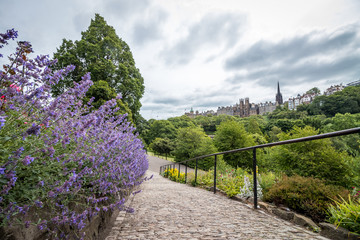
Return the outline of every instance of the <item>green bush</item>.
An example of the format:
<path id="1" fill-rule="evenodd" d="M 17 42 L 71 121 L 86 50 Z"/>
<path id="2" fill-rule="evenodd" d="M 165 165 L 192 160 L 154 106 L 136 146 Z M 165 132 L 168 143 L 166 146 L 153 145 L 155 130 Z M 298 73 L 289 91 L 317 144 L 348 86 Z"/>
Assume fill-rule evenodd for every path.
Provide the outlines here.
<path id="1" fill-rule="evenodd" d="M 329 184 L 341 185 L 348 187 L 353 185 L 349 181 L 351 172 L 346 162 L 348 155 L 343 152 L 339 152 L 335 150 L 330 139 L 320 139 L 322 140 L 317 140 L 290 144 L 278 146 L 272 150 L 270 156 L 267 156 L 268 160 L 277 164 L 277 170 L 284 173 L 289 176 L 298 175 L 305 177 L 312 177 L 325 180 Z M 281 141 L 315 135 L 319 132 L 308 126 L 303 129 L 296 127 L 288 133 L 280 133 L 278 136 Z"/>
<path id="2" fill-rule="evenodd" d="M 315 221 L 319 222 L 324 220 L 326 218 L 328 206 L 333 203 L 333 199 L 339 199 L 339 197 L 345 197 L 350 193 L 344 188 L 339 186 L 329 185 L 325 185 L 325 181 L 309 177 L 305 178 L 297 175 L 291 177 L 283 176 L 282 180 L 272 186 L 269 190 L 264 193 L 264 201 L 273 202 L 278 205 L 282 204 L 299 213 L 305 214 L 310 217 Z"/>

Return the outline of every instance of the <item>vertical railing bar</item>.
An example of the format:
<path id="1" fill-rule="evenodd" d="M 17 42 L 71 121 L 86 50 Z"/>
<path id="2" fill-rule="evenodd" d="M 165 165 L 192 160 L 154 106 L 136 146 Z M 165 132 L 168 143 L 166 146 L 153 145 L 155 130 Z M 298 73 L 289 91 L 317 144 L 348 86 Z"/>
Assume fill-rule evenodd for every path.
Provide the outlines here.
<path id="1" fill-rule="evenodd" d="M 215 157 L 214 160 L 214 194 L 216 194 L 216 174 L 217 160 L 217 155 L 213 156 Z"/>
<path id="2" fill-rule="evenodd" d="M 181 167 L 179 162 L 178 176 L 179 179 L 180 177 L 180 172 L 181 168 L 180 170 Z"/>
<path id="3" fill-rule="evenodd" d="M 196 159 L 195 173 L 195 186 L 197 183 L 197 175 L 198 163 L 198 159 Z"/>
<path id="4" fill-rule="evenodd" d="M 253 182 L 254 182 L 253 186 L 254 202 L 254 209 L 257 209 L 257 171 L 256 154 L 256 148 L 253 148 Z"/>
<path id="5" fill-rule="evenodd" d="M 187 182 L 187 163 L 185 163 L 185 185 Z"/>

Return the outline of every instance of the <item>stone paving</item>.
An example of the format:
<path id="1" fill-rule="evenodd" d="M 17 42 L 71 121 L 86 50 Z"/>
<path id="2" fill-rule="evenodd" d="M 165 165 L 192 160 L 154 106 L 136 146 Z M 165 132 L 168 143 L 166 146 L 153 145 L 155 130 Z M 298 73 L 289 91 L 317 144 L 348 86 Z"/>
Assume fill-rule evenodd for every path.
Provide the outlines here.
<path id="1" fill-rule="evenodd" d="M 141 185 L 142 192 L 129 199 L 128 204 L 135 210 L 134 214 L 121 212 L 118 217 L 116 222 L 106 240 L 132 239 L 251 239 L 327 239 L 317 234 L 263 212 L 262 210 L 254 210 L 247 205 L 227 198 L 202 189 L 192 187 L 184 184 L 176 183 L 162 177 L 150 168 L 147 172 L 147 176 L 154 175 L 152 180 L 145 182 Z"/>

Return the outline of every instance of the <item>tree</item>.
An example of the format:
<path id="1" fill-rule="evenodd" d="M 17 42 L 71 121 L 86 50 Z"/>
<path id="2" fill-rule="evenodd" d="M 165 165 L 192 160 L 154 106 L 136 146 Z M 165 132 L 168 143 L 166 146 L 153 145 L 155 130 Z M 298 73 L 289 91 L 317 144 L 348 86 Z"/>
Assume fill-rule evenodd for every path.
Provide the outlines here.
<path id="1" fill-rule="evenodd" d="M 347 87 L 341 91 L 335 93 L 329 96 L 319 96 L 308 106 L 307 111 L 309 115 L 315 115 L 324 114 L 328 117 L 332 117 L 339 113 L 345 114 L 346 113 L 360 113 L 360 86 L 351 86 Z"/>
<path id="2" fill-rule="evenodd" d="M 290 131 L 293 127 L 294 126 L 294 122 L 290 120 L 286 119 L 279 119 L 275 121 L 275 126 L 279 127 L 282 131 L 286 132 Z"/>
<path id="3" fill-rule="evenodd" d="M 107 82 L 110 87 L 114 89 L 115 93 L 122 95 L 122 100 L 130 109 L 135 120 L 140 116 L 139 112 L 141 105 L 140 100 L 144 93 L 144 81 L 139 70 L 135 66 L 135 62 L 129 47 L 123 40 L 118 37 L 113 27 L 108 25 L 104 19 L 99 14 L 95 14 L 95 19 L 92 19 L 89 28 L 85 31 L 81 33 L 82 37 L 80 41 L 74 41 L 64 39 L 62 44 L 54 54 L 54 58 L 58 59 L 57 69 L 70 64 L 76 65 L 75 71 L 52 88 L 52 93 L 57 96 L 73 86 L 73 82 L 79 82 L 81 78 L 86 72 L 90 72 L 92 81 L 97 82 L 101 80 Z"/>
<path id="4" fill-rule="evenodd" d="M 215 118 L 214 116 L 205 116 L 199 115 L 201 116 L 198 116 L 194 119 L 195 123 L 202 127 L 207 134 L 212 133 L 216 131 L 216 127 Z"/>
<path id="5" fill-rule="evenodd" d="M 260 129 L 259 124 L 255 118 L 250 117 L 250 119 L 247 125 L 247 130 L 249 133 L 262 135 L 262 133 Z"/>
<path id="6" fill-rule="evenodd" d="M 175 128 L 171 122 L 167 120 L 155 120 L 151 125 L 149 131 L 145 137 L 144 137 L 147 144 L 150 144 L 156 138 L 166 138 L 173 139 L 175 138 L 177 133 Z"/>
<path id="7" fill-rule="evenodd" d="M 348 114 L 350 113 L 342 114 L 339 113 L 334 116 L 336 117 L 331 118 L 331 123 L 330 123 L 323 127 L 326 132 L 338 131 L 346 129 L 354 128 L 360 126 L 360 114 Z M 341 136 L 331 139 L 335 148 L 341 151 L 345 151 L 354 157 L 356 156 L 360 156 L 360 150 L 359 146 L 360 140 L 360 134 L 350 134 L 352 135 Z"/>
<path id="8" fill-rule="evenodd" d="M 247 134 L 243 125 L 235 121 L 229 121 L 225 122 L 222 122 L 218 128 L 216 132 L 214 140 L 215 144 L 219 151 L 225 151 L 247 147 L 255 145 L 254 141 L 251 136 L 252 135 Z M 244 151 L 236 153 L 229 154 L 225 154 L 223 158 L 230 165 L 234 167 L 240 167 L 244 168 L 251 169 L 252 165 L 252 151 Z"/>
<path id="9" fill-rule="evenodd" d="M 173 141 L 167 138 L 157 138 L 150 144 L 150 148 L 156 153 L 163 154 L 168 154 L 172 151 L 173 151 L 175 146 L 174 145 Z"/>
<path id="10" fill-rule="evenodd" d="M 283 131 L 279 128 L 280 127 L 274 126 L 270 129 L 272 130 L 267 133 L 268 135 L 269 142 L 277 142 L 279 141 L 278 134 L 279 134 Z"/>
<path id="11" fill-rule="evenodd" d="M 214 145 L 210 137 L 207 136 L 201 128 L 195 127 L 190 127 L 186 128 L 179 129 L 176 140 L 175 150 L 174 151 L 175 161 L 179 162 L 203 155 L 211 154 L 217 152 L 217 150 Z M 198 167 L 202 169 L 207 170 L 213 166 L 214 157 L 198 160 Z M 187 163 L 190 167 L 195 167 L 195 161 L 192 161 Z"/>
<path id="12" fill-rule="evenodd" d="M 176 129 L 190 127 L 194 127 L 195 125 L 190 117 L 185 115 L 183 115 L 179 117 L 174 117 L 166 119 L 169 121 L 173 124 Z"/>
<path id="13" fill-rule="evenodd" d="M 305 93 L 307 94 L 320 94 L 321 92 L 319 88 L 315 87 L 312 88 Z"/>
<path id="14" fill-rule="evenodd" d="M 280 171 L 290 176 L 294 175 L 298 175 L 306 177 L 313 177 L 325 180 L 327 183 L 347 186 L 347 178 L 349 173 L 349 169 L 345 163 L 348 157 L 346 153 L 341 153 L 335 150 L 330 139 L 322 139 L 319 140 L 282 145 L 275 148 L 271 154 L 270 161 L 276 162 Z M 303 129 L 296 127 L 288 133 L 281 133 L 278 135 L 281 141 L 309 136 L 319 134 L 314 128 L 307 126 Z"/>

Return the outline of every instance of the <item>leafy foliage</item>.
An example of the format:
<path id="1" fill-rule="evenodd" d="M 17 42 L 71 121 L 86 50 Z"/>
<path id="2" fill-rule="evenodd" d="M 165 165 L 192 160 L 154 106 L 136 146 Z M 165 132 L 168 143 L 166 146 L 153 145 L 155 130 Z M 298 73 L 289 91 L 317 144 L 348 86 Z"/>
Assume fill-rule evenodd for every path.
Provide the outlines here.
<path id="1" fill-rule="evenodd" d="M 342 114 L 338 113 L 333 118 L 329 119 L 328 124 L 323 128 L 325 132 L 329 132 L 336 131 L 353 128 L 360 126 L 360 113 L 356 114 L 348 114 L 350 113 Z M 335 148 L 341 151 L 346 151 L 350 155 L 355 157 L 360 155 L 360 147 L 359 149 L 360 141 L 360 134 L 351 134 L 353 135 L 342 136 L 335 138 L 331 139 Z"/>
<path id="2" fill-rule="evenodd" d="M 247 134 L 243 125 L 237 122 L 233 121 L 228 121 L 226 122 L 222 122 L 218 128 L 214 139 L 215 145 L 219 151 L 224 151 L 252 146 L 255 145 L 254 141 L 251 136 Z M 240 152 L 231 154 L 225 154 L 223 158 L 227 163 L 235 168 L 240 167 L 248 169 L 251 169 L 252 165 L 252 151 L 244 151 Z"/>
<path id="3" fill-rule="evenodd" d="M 149 130 L 144 137 L 145 140 L 147 144 L 149 144 L 157 138 L 162 138 L 175 139 L 177 132 L 175 128 L 171 122 L 167 120 L 154 120 L 151 125 Z"/>
<path id="4" fill-rule="evenodd" d="M 139 70 L 135 66 L 135 62 L 129 47 L 123 40 L 118 37 L 113 27 L 109 26 L 104 19 L 99 14 L 95 14 L 95 19 L 92 19 L 89 28 L 85 31 L 81 33 L 82 37 L 80 41 L 74 41 L 64 39 L 62 44 L 54 54 L 54 58 L 58 59 L 59 63 L 58 67 L 53 68 L 58 69 L 71 64 L 75 66 L 75 70 L 70 74 L 52 87 L 52 91 L 55 96 L 60 95 L 73 86 L 73 82 L 80 82 L 82 77 L 85 73 L 90 72 L 93 82 L 97 82 L 101 80 L 107 82 L 110 87 L 115 90 L 116 94 L 121 94 L 123 103 L 129 107 L 136 121 L 139 116 L 139 112 L 141 105 L 140 100 L 144 93 L 144 81 Z"/>
<path id="5" fill-rule="evenodd" d="M 170 121 L 176 129 L 190 127 L 195 127 L 195 125 L 192 120 L 189 116 L 183 115 L 184 116 L 177 117 L 173 117 L 168 119 L 168 121 Z"/>
<path id="6" fill-rule="evenodd" d="M 325 180 L 327 183 L 338 184 L 345 186 L 348 184 L 348 174 L 350 174 L 349 170 L 345 162 L 347 158 L 347 154 L 336 151 L 332 144 L 330 139 L 319 140 L 276 146 L 270 156 L 270 161 L 277 162 L 279 170 L 290 176 L 295 174 L 306 177 L 313 177 Z M 296 127 L 288 133 L 281 133 L 278 135 L 281 141 L 309 136 L 317 134 L 317 131 L 307 125 L 304 129 Z"/>
<path id="7" fill-rule="evenodd" d="M 326 185 L 324 181 L 309 177 L 303 177 L 297 175 L 290 177 L 285 176 L 277 183 L 273 184 L 271 188 L 264 192 L 264 201 L 273 202 L 276 204 L 282 204 L 300 213 L 302 213 L 310 217 L 314 220 L 318 222 L 325 220 L 327 213 L 327 208 L 333 203 L 333 199 L 339 199 L 338 196 L 344 197 L 349 193 L 346 189 L 338 186 L 330 185 Z"/>
<path id="8" fill-rule="evenodd" d="M 352 200 L 352 199 L 349 194 L 349 196 L 348 201 L 341 198 L 341 199 L 337 201 L 335 199 L 335 205 L 331 205 L 328 211 L 329 217 L 329 222 L 347 229 L 352 232 L 360 235 L 360 198 Z"/>
<path id="9" fill-rule="evenodd" d="M 168 154 L 172 151 L 174 150 L 174 144 L 170 139 L 166 138 L 157 138 L 150 144 L 150 148 L 156 153 L 163 154 Z"/>
<path id="10" fill-rule="evenodd" d="M 348 113 L 354 114 L 356 113 L 360 113 L 360 86 L 349 86 L 342 90 L 331 95 L 327 96 L 320 96 L 316 97 L 314 101 L 304 109 L 300 110 L 306 110 L 309 115 L 317 115 L 324 114 L 328 117 L 332 117 L 339 113 L 343 114 Z"/>
<path id="11" fill-rule="evenodd" d="M 178 162 L 190 159 L 199 156 L 215 153 L 217 150 L 213 144 L 212 140 L 205 134 L 203 130 L 199 128 L 190 127 L 188 128 L 183 128 L 178 130 L 178 134 L 176 140 L 174 153 L 175 159 Z M 214 162 L 214 157 L 209 157 L 211 158 L 206 158 L 198 160 L 198 168 L 206 170 L 213 166 Z M 187 163 L 189 167 L 195 167 L 195 161 L 192 161 Z"/>

